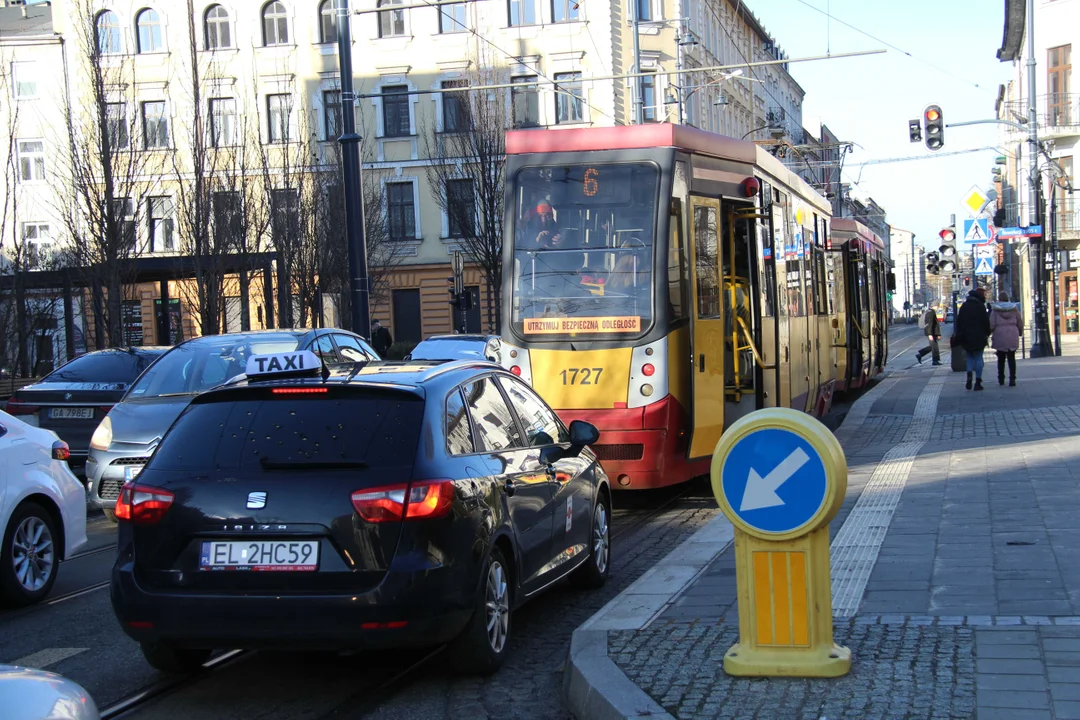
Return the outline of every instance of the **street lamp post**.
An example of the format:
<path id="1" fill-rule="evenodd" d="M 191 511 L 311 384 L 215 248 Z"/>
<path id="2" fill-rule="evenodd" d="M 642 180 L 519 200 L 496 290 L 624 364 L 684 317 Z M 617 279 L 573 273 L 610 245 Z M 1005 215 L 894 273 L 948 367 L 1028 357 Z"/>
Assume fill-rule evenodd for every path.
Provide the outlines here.
<path id="1" fill-rule="evenodd" d="M 346 240 L 347 238 L 352 331 L 367 338 L 370 332 L 369 309 L 369 284 L 366 253 L 362 179 L 360 155 L 361 136 L 355 131 L 355 109 L 356 99 L 353 87 L 351 47 L 351 26 L 348 0 L 339 0 L 337 7 L 337 23 L 341 97 L 342 134 L 339 139 L 342 163 Z"/>

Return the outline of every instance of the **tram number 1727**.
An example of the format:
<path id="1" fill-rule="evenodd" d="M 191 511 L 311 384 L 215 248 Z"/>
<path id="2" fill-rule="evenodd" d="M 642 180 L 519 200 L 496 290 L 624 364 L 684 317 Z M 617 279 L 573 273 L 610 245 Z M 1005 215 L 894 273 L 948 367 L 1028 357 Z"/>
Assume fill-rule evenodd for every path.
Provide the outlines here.
<path id="1" fill-rule="evenodd" d="M 563 385 L 597 385 L 599 381 L 603 368 L 569 368 L 560 372 Z"/>

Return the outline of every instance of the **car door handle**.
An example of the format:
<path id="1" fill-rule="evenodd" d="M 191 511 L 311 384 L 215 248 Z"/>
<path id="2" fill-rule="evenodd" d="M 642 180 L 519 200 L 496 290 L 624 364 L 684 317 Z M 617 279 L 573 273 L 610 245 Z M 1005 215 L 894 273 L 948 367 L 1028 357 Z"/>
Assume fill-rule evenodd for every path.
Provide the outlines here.
<path id="1" fill-rule="evenodd" d="M 516 490 L 516 488 L 512 479 L 507 478 L 503 486 L 503 490 L 508 497 L 514 497 Z"/>
<path id="2" fill-rule="evenodd" d="M 704 354 L 699 354 L 699 372 L 705 372 L 705 366 L 706 362 Z"/>
<path id="3" fill-rule="evenodd" d="M 546 468 L 546 474 L 550 480 L 555 480 L 557 475 L 555 467 L 552 465 L 548 465 Z"/>

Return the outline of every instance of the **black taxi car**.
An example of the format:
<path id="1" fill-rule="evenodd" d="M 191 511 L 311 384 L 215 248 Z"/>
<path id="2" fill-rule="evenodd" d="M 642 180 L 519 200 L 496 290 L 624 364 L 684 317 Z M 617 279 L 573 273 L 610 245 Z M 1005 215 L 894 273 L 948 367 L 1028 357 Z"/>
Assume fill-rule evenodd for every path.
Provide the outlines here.
<path id="1" fill-rule="evenodd" d="M 140 643 L 148 663 L 162 671 L 183 672 L 197 668 L 215 648 L 348 649 L 452 644 L 458 668 L 475 673 L 492 673 L 506 656 L 513 608 L 565 576 L 582 587 L 600 587 L 610 573 L 610 482 L 589 447 L 600 435 L 594 426 L 576 421 L 567 428 L 539 396 L 520 379 L 487 362 L 375 363 L 329 370 L 309 351 L 249 358 L 247 377 L 197 396 L 175 422 L 137 479 L 125 484 L 114 508 L 119 522 L 118 556 L 112 573 L 111 600 L 124 631 Z"/>

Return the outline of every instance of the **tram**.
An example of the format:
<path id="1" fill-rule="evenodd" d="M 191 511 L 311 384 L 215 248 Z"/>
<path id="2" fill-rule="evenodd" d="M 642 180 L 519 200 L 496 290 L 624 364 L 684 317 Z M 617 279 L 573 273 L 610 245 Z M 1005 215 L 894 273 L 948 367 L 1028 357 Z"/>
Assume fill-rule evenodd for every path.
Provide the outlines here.
<path id="1" fill-rule="evenodd" d="M 875 376 L 883 372 L 888 353 L 887 338 L 888 310 L 886 292 L 893 282 L 882 239 L 856 220 L 845 218 L 832 218 L 829 246 L 843 274 L 845 291 L 841 299 L 844 304 L 844 323 L 837 325 L 835 341 L 839 350 L 835 389 L 840 392 L 862 388 Z"/>
<path id="2" fill-rule="evenodd" d="M 566 421 L 585 419 L 602 430 L 601 443 L 593 447 L 618 489 L 644 489 L 676 484 L 707 472 L 713 450 L 725 428 L 740 417 L 763 407 L 791 407 L 820 417 L 829 410 L 841 365 L 859 368 L 866 351 L 854 355 L 845 347 L 850 334 L 844 308 L 864 306 L 846 300 L 844 273 L 849 258 L 841 243 L 830 253 L 830 208 L 825 199 L 773 156 L 753 144 L 680 125 L 648 124 L 625 127 L 508 131 L 503 259 L 502 363 L 531 384 Z M 851 242 L 853 257 L 866 259 Z"/>

